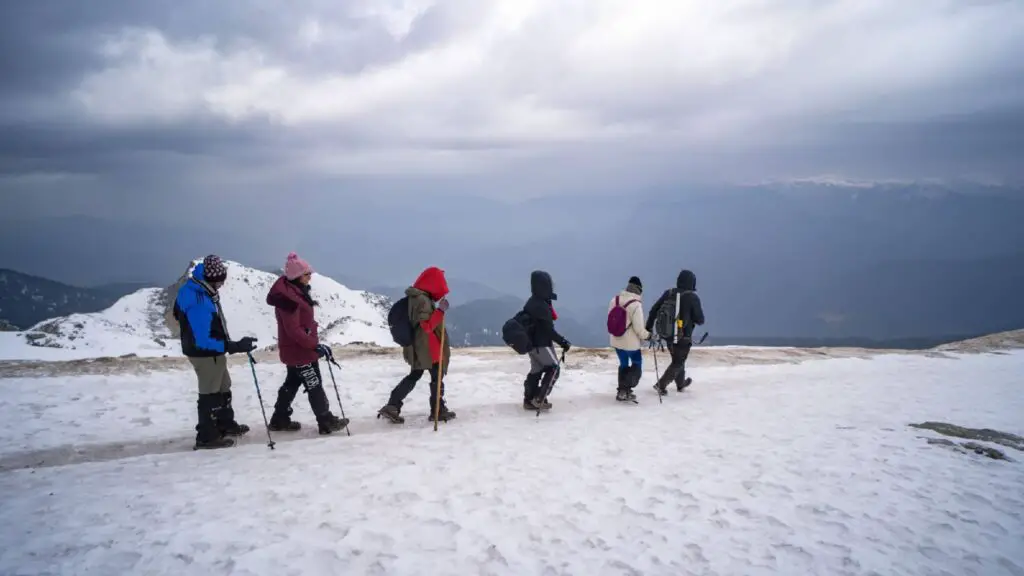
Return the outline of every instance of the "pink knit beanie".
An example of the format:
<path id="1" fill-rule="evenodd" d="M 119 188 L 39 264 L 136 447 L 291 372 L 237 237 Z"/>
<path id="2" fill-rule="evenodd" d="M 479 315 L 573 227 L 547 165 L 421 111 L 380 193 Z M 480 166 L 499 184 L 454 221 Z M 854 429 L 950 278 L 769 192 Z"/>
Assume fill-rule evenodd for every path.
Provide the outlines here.
<path id="1" fill-rule="evenodd" d="M 285 276 L 289 280 L 294 280 L 307 273 L 312 273 L 313 271 L 312 267 L 304 260 L 299 257 L 295 252 L 291 252 L 287 257 L 284 269 Z"/>

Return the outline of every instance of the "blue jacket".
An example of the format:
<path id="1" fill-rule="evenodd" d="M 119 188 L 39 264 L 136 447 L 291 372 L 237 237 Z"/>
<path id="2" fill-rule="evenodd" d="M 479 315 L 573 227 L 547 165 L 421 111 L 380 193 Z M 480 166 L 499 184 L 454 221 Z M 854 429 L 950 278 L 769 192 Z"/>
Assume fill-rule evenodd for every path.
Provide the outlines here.
<path id="1" fill-rule="evenodd" d="M 194 279 L 204 277 L 204 269 L 201 263 L 194 268 L 191 276 L 178 291 L 174 306 L 174 316 L 179 323 L 182 349 L 183 354 L 190 357 L 211 357 L 225 354 L 226 330 L 217 305 L 202 284 Z"/>

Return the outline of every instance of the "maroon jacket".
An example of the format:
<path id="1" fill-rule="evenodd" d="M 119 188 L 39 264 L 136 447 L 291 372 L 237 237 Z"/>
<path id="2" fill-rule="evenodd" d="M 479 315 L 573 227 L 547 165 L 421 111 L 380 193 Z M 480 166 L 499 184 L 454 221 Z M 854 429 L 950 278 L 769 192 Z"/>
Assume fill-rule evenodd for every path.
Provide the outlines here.
<path id="1" fill-rule="evenodd" d="M 271 288 L 266 299 L 267 304 L 274 307 L 277 322 L 279 355 L 281 362 L 288 366 L 298 366 L 313 363 L 319 359 L 316 349 L 318 342 L 318 325 L 314 318 L 312 300 L 303 288 L 281 276 Z"/>

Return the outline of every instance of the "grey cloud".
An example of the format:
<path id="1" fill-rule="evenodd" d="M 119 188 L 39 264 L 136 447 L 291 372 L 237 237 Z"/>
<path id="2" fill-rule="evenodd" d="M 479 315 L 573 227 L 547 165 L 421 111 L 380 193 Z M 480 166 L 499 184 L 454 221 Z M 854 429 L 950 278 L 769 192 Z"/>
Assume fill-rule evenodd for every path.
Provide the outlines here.
<path id="1" fill-rule="evenodd" d="M 600 87 L 564 77 L 558 63 L 559 35 L 550 32 L 570 19 L 550 15 L 525 21 L 524 29 L 540 31 L 543 42 L 510 44 L 489 67 L 504 72 L 502 89 L 528 97 L 533 86 L 544 86 L 547 104 L 580 112 L 604 126 L 642 125 L 654 130 L 651 134 L 600 141 L 545 142 L 529 135 L 502 138 L 458 132 L 414 135 L 402 118 L 374 118 L 342 125 L 328 123 L 301 128 L 283 126 L 269 119 L 250 118 L 232 122 L 201 112 L 169 121 L 113 126 L 80 114 L 64 97 L 71 88 L 103 64 L 96 51 L 100 38 L 128 27 L 154 28 L 174 42 L 213 38 L 223 51 L 253 45 L 298 76 L 313 78 L 328 72 L 351 74 L 397 62 L 412 52 L 439 45 L 481 19 L 487 9 L 481 2 L 439 2 L 414 19 L 408 34 L 396 40 L 377 19 L 358 17 L 358 5 L 315 0 L 285 4 L 236 0 L 73 1 L 5 2 L 0 20 L 0 102 L 0 175 L 0 202 L 9 205 L 41 186 L 49 191 L 62 188 L 59 180 L 29 185 L 18 175 L 46 173 L 90 175 L 96 179 L 77 182 L 73 194 L 92 193 L 100 204 L 114 197 L 118 186 L 132 186 L 132 194 L 150 196 L 160 193 L 197 197 L 232 195 L 232 191 L 275 190 L 284 182 L 334 198 L 356 190 L 454 190 L 499 197 L 667 186 L 692 180 L 743 179 L 844 171 L 864 175 L 931 176 L 972 170 L 1020 178 L 1020 113 L 1024 108 L 1024 63 L 1001 39 L 979 40 L 979 55 L 964 54 L 964 61 L 977 63 L 974 74 L 949 77 L 945 89 L 895 98 L 867 99 L 841 114 L 816 113 L 808 91 L 808 113 L 799 106 L 736 134 L 701 140 L 676 135 L 709 101 L 738 112 L 758 113 L 768 98 L 784 98 L 796 85 L 813 84 L 814 78 L 801 78 L 802 66 L 765 70 L 727 86 L 681 87 L 667 77 L 663 85 Z M 427 152 L 442 150 L 502 161 L 482 172 L 433 178 L 387 175 L 372 179 L 303 176 L 307 160 L 339 158 L 396 148 Z M 491 112 L 488 86 L 470 87 L 436 108 L 466 127 L 485 122 Z M 298 32 L 305 23 L 317 21 L 326 35 L 319 47 L 304 47 Z M 1013 5 L 1005 2 L 972 3 L 954 4 L 958 18 Z M 817 55 L 802 53 L 792 57 L 816 73 L 831 67 Z M 804 7 L 824 9 L 835 3 L 817 2 Z M 947 110 L 962 110 L 955 119 L 943 116 Z M 266 178 L 263 185 L 254 185 L 254 173 Z M 864 33 L 883 34 L 885 26 Z"/>

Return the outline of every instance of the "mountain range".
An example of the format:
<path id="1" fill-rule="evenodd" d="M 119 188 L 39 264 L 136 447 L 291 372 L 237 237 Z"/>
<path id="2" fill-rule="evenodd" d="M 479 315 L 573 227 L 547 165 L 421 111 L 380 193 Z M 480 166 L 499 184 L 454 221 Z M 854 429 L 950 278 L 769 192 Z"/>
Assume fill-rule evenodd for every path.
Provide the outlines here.
<path id="1" fill-rule="evenodd" d="M 0 334 L 0 359 L 58 358 L 63 359 L 133 354 L 143 356 L 180 356 L 178 326 L 172 315 L 173 302 L 178 289 L 191 272 L 198 260 L 190 263 L 174 284 L 163 288 L 143 288 L 120 298 L 109 307 L 97 312 L 73 313 L 41 321 L 22 331 Z M 318 303 L 317 316 L 321 341 L 332 345 L 363 344 L 378 346 L 394 346 L 386 323 L 387 299 L 379 295 L 350 289 L 323 275 L 314 274 L 312 281 L 313 294 Z M 236 262 L 226 261 L 229 279 L 219 293 L 231 338 L 236 339 L 246 336 L 256 336 L 258 348 L 272 348 L 276 343 L 277 331 L 273 308 L 266 304 L 265 297 L 278 275 L 244 266 Z"/>
<path id="2" fill-rule="evenodd" d="M 718 339 L 933 339 L 978 334 L 1024 326 L 1024 301 L 1018 295 L 1024 264 L 1024 188 L 967 182 L 852 182 L 839 179 L 808 179 L 743 185 L 694 184 L 622 192 L 614 195 L 556 196 L 540 199 L 468 197 L 432 191 L 431 201 L 406 211 L 405 199 L 379 195 L 348 195 L 341 210 L 324 219 L 322 205 L 294 206 L 305 218 L 303 227 L 281 236 L 274 221 L 263 226 L 252 218 L 203 230 L 201 224 L 139 223 L 93 218 L 19 219 L 0 226 L 0 265 L 74 284 L 114 282 L 171 283 L 182 254 L 217 252 L 245 263 L 266 263 L 268 255 L 297 250 L 319 271 L 355 288 L 396 297 L 429 264 L 443 267 L 451 280 L 453 309 L 478 301 L 528 297 L 530 271 L 544 268 L 554 277 L 560 318 L 586 328 L 582 342 L 603 343 L 607 302 L 633 274 L 643 278 L 645 311 L 682 268 L 695 270 L 710 329 Z M 501 310 L 483 324 L 498 327 L 502 306 L 479 304 L 479 308 Z M 110 259 L 132 262 L 132 267 L 109 267 Z"/>

